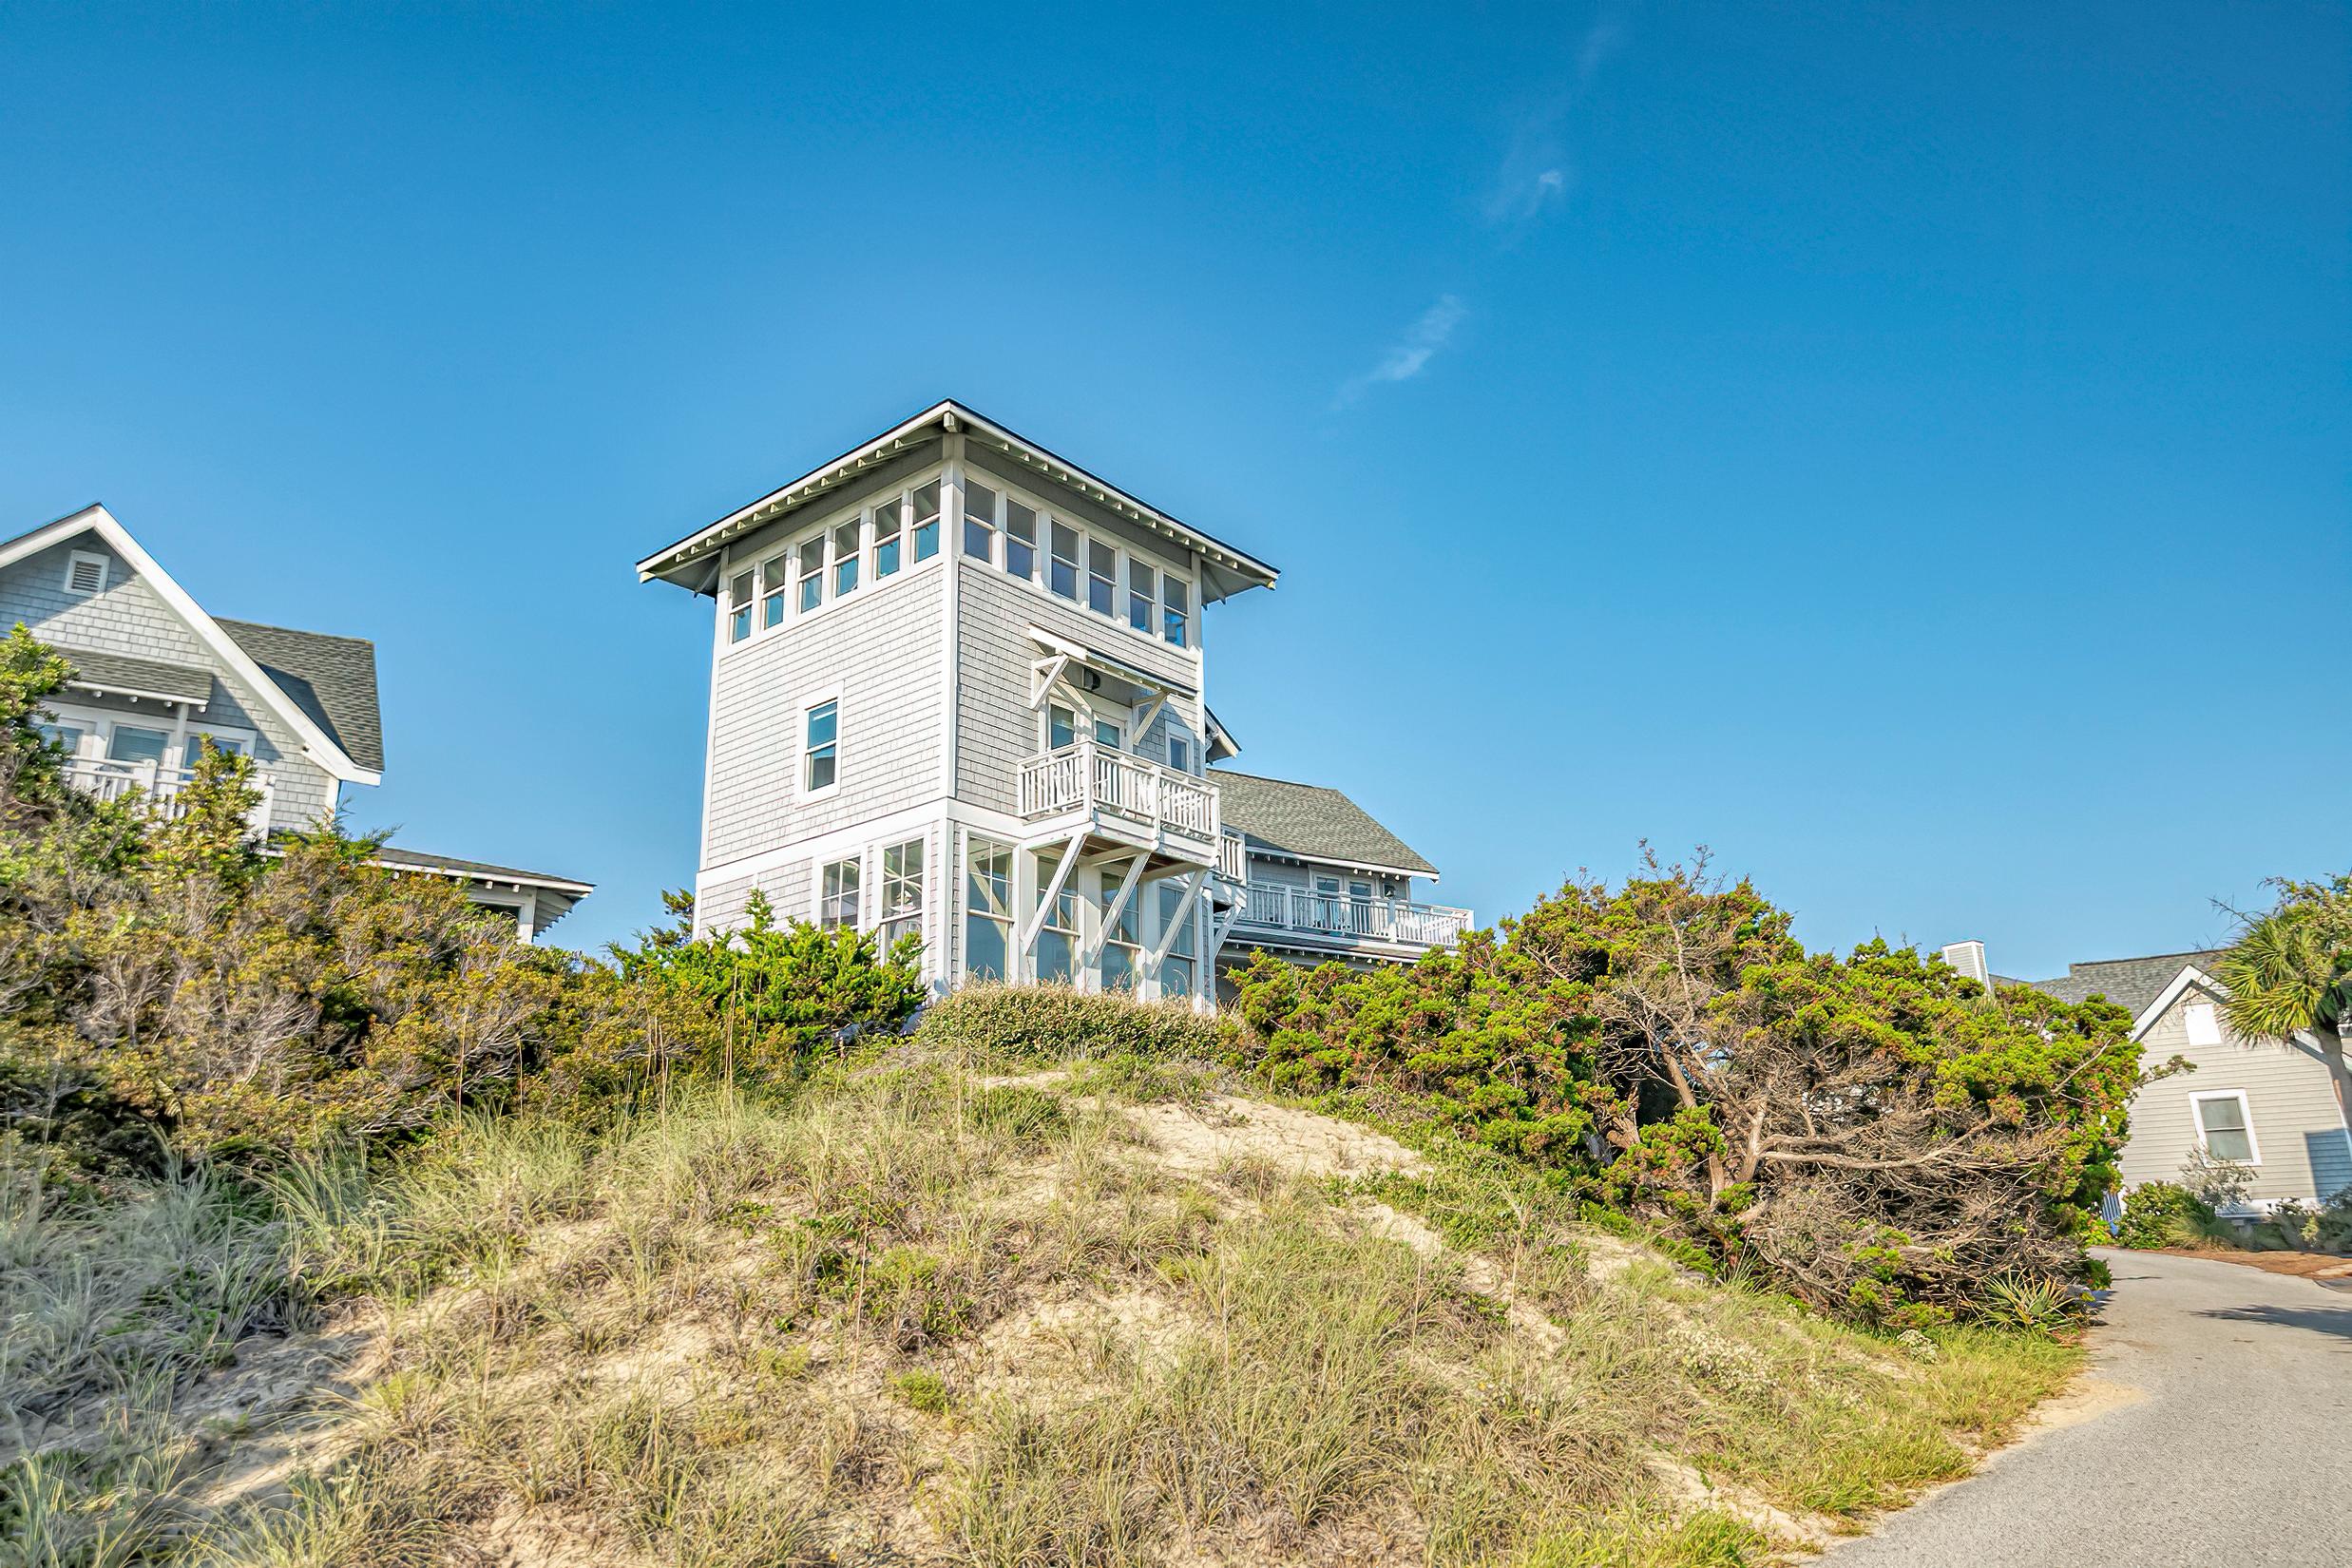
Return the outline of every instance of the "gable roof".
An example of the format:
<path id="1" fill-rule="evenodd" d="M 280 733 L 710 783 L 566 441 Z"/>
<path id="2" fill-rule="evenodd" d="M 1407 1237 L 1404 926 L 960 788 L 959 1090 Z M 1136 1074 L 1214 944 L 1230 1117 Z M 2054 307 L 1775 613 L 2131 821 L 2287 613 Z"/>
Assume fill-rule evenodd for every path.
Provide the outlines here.
<path id="1" fill-rule="evenodd" d="M 697 585 L 709 569 L 703 564 L 724 543 L 854 480 L 860 473 L 889 462 L 939 434 L 963 434 L 972 443 L 1002 455 L 1024 470 L 1039 473 L 1152 533 L 1199 552 L 1202 559 L 1200 597 L 1207 603 L 1252 586 L 1273 586 L 1276 568 L 1136 498 L 953 399 L 944 399 L 878 436 L 813 469 L 643 559 L 636 566 L 641 582 L 660 577 L 700 592 L 716 590 Z"/>
<path id="2" fill-rule="evenodd" d="M 2072 964 L 2066 977 L 2025 983 L 2065 1003 L 2075 1004 L 2098 994 L 2138 1016 L 2188 969 L 2209 970 L 2224 949 L 2204 949 L 2146 957 Z"/>
<path id="3" fill-rule="evenodd" d="M 373 643 L 367 640 L 296 630 L 220 618 L 217 621 L 289 698 L 299 706 L 360 766 L 381 772 L 384 760 Z"/>
<path id="4" fill-rule="evenodd" d="M 323 701 L 308 709 L 188 594 L 102 505 L 95 504 L 0 544 L 0 567 L 86 532 L 97 535 L 127 564 L 228 669 L 241 678 L 302 742 L 304 754 L 343 782 L 372 785 L 381 783 L 381 735 L 373 718 L 374 697 L 372 645 L 368 645 L 366 693 L 370 720 L 354 728 L 376 734 L 373 762 L 360 760 L 331 732 L 330 710 Z M 336 642 L 354 642 L 359 640 L 325 639 Z"/>
<path id="5" fill-rule="evenodd" d="M 1334 789 L 1264 777 L 1214 768 L 1208 776 L 1219 784 L 1223 821 L 1241 832 L 1252 846 L 1309 860 L 1321 860 L 1370 870 L 1437 878 L 1437 870 L 1342 793 Z"/>

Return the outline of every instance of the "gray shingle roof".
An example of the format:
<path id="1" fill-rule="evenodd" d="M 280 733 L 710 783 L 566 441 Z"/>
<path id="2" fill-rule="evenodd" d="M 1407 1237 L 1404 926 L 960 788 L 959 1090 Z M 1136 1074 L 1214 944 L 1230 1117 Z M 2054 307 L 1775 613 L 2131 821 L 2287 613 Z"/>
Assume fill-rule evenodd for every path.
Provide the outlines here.
<path id="1" fill-rule="evenodd" d="M 157 698 L 200 704 L 210 700 L 214 678 L 209 668 L 99 651 L 59 646 L 55 651 L 74 665 L 77 674 L 70 683 L 87 690 Z"/>
<path id="2" fill-rule="evenodd" d="M 2224 949 L 2204 949 L 2137 958 L 2072 964 L 2067 976 L 2026 984 L 2071 1004 L 2097 994 L 2137 1015 L 2158 997 L 2185 967 L 2193 966 L 2209 974 L 2214 962 L 2222 956 Z"/>
<path id="3" fill-rule="evenodd" d="M 214 618 L 222 630 L 259 664 L 272 680 L 361 768 L 381 772 L 384 760 L 373 644 L 369 641 Z"/>
<path id="4" fill-rule="evenodd" d="M 1437 870 L 1338 790 L 1213 769 L 1208 775 L 1220 786 L 1223 822 L 1244 833 L 1252 845 L 1307 859 L 1397 870 L 1435 877 Z"/>

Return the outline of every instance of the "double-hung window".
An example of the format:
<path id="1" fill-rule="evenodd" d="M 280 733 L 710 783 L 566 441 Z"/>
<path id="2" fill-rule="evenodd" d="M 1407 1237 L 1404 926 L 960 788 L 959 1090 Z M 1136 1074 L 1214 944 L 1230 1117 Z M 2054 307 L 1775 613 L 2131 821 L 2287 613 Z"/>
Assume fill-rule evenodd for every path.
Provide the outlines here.
<path id="1" fill-rule="evenodd" d="M 813 794 L 832 788 L 838 781 L 838 753 L 839 699 L 830 699 L 806 709 L 804 717 L 804 753 L 802 766 L 802 789 L 804 794 Z"/>
<path id="2" fill-rule="evenodd" d="M 966 887 L 963 968 L 967 979 L 1006 979 L 1011 929 L 1012 851 L 1009 846 L 974 835 L 966 845 Z"/>
<path id="3" fill-rule="evenodd" d="M 910 527 L 913 544 L 913 559 L 918 564 L 938 554 L 941 515 L 941 485 L 936 479 L 915 488 L 912 497 L 912 517 Z"/>
<path id="4" fill-rule="evenodd" d="M 901 567 L 902 535 L 905 504 L 896 498 L 882 503 L 875 507 L 873 517 L 874 541 L 873 545 L 874 577 L 878 581 L 895 574 Z"/>
<path id="5" fill-rule="evenodd" d="M 1007 495 L 1005 502 L 1004 566 L 1009 575 L 1025 580 L 1035 580 L 1037 564 L 1037 512 Z"/>
<path id="6" fill-rule="evenodd" d="M 1037 979 L 1045 982 L 1072 983 L 1075 972 L 1074 965 L 1079 932 L 1077 891 L 1065 886 L 1048 905 L 1041 895 L 1040 908 L 1045 912 L 1036 944 Z M 1051 874 L 1041 869 L 1041 876 Z"/>
<path id="7" fill-rule="evenodd" d="M 729 641 L 740 642 L 752 635 L 755 574 L 750 567 L 731 577 L 728 592 L 729 624 Z"/>
<path id="8" fill-rule="evenodd" d="M 993 560 L 998 494 L 987 487 L 966 482 L 965 500 L 964 550 L 966 555 L 985 562 Z"/>
<path id="9" fill-rule="evenodd" d="M 780 625 L 785 618 L 789 582 L 789 563 L 787 553 L 781 552 L 764 563 L 760 570 L 761 591 L 760 625 L 765 629 Z"/>
<path id="10" fill-rule="evenodd" d="M 1089 582 L 1088 604 L 1097 613 L 1109 617 L 1117 615 L 1118 550 L 1113 546 L 1090 538 L 1088 542 Z"/>
<path id="11" fill-rule="evenodd" d="M 1160 885 L 1159 927 L 1162 941 L 1167 947 L 1167 956 L 1162 960 L 1158 974 L 1158 993 L 1163 998 L 1190 997 L 1195 989 L 1194 933 L 1190 911 L 1180 926 L 1176 926 L 1177 913 L 1184 901 L 1182 888 L 1165 880 Z"/>
<path id="12" fill-rule="evenodd" d="M 1075 744 L 1078 735 L 1076 715 L 1070 708 L 1056 704 L 1049 705 L 1047 722 L 1047 751 L 1055 752 Z"/>
<path id="13" fill-rule="evenodd" d="M 1075 602 L 1079 596 L 1080 541 L 1077 531 L 1056 519 L 1049 524 L 1050 559 L 1048 568 L 1048 586 L 1054 594 Z"/>
<path id="14" fill-rule="evenodd" d="M 2259 1163 L 2247 1098 L 2242 1091 L 2230 1090 L 2191 1095 L 2191 1102 L 2202 1145 L 2210 1158 L 2236 1163 Z"/>
<path id="15" fill-rule="evenodd" d="M 1183 580 L 1162 573 L 1162 637 L 1165 641 L 1178 647 L 1188 646 L 1189 637 L 1190 601 L 1189 584 Z"/>
<path id="16" fill-rule="evenodd" d="M 1106 920 L 1100 964 L 1101 985 L 1105 991 L 1132 991 L 1136 985 L 1139 969 L 1141 889 L 1129 897 L 1116 920 Z M 1107 895 L 1116 899 L 1116 887 L 1106 889 Z"/>
<path id="17" fill-rule="evenodd" d="M 833 590 L 836 598 L 845 596 L 858 586 L 861 557 L 861 518 L 854 516 L 832 529 Z"/>
<path id="18" fill-rule="evenodd" d="M 1128 563 L 1128 618 L 1131 628 L 1148 637 L 1153 635 L 1156 605 L 1156 574 L 1153 568 L 1130 556 Z"/>
<path id="19" fill-rule="evenodd" d="M 900 941 L 908 936 L 921 937 L 924 907 L 925 840 L 918 838 L 884 848 L 882 852 L 880 918 L 882 946 L 886 954 Z"/>
<path id="20" fill-rule="evenodd" d="M 1098 717 L 1093 722 L 1094 736 L 1098 744 L 1112 750 L 1119 749 L 1122 743 L 1122 728 L 1117 722 Z"/>
<path id="21" fill-rule="evenodd" d="M 862 867 L 859 859 L 852 857 L 827 863 L 822 867 L 819 926 L 829 928 L 845 927 L 854 929 L 859 926 Z"/>
<path id="22" fill-rule="evenodd" d="M 801 542 L 796 548 L 798 578 L 797 612 L 806 613 L 820 607 L 824 598 L 825 550 L 826 535 L 820 532 Z"/>
<path id="23" fill-rule="evenodd" d="M 1190 774 L 1190 749 L 1187 741 L 1183 738 L 1171 735 L 1167 744 L 1168 765 L 1176 771 Z"/>

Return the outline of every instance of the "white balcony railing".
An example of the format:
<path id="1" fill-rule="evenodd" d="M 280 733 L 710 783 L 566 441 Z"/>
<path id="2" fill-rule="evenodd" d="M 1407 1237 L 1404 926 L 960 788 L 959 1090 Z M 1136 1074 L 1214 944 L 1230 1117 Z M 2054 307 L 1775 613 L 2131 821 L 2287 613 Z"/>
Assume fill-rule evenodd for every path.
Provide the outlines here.
<path id="1" fill-rule="evenodd" d="M 1027 820 L 1076 811 L 1099 811 L 1200 840 L 1214 842 L 1220 838 L 1217 790 L 1210 782 L 1085 740 L 1020 764 L 1017 781 L 1017 810 Z"/>
<path id="2" fill-rule="evenodd" d="M 137 795 L 143 810 L 153 816 L 173 821 L 184 813 L 183 794 L 195 776 L 190 769 L 170 767 L 156 761 L 125 762 L 92 757 L 71 757 L 64 763 L 64 776 L 70 786 L 100 800 L 116 801 Z M 270 816 L 272 783 L 269 774 L 256 770 L 250 780 L 261 798 L 247 818 L 256 833 L 265 832 Z"/>
<path id="3" fill-rule="evenodd" d="M 1218 848 L 1217 873 L 1224 880 L 1236 885 L 1247 884 L 1247 850 L 1244 836 L 1231 828 L 1225 828 L 1221 835 Z"/>
<path id="4" fill-rule="evenodd" d="M 1472 926 L 1471 910 L 1386 898 L 1361 899 L 1282 886 L 1256 884 L 1246 886 L 1235 926 L 1433 947 L 1449 946 Z"/>

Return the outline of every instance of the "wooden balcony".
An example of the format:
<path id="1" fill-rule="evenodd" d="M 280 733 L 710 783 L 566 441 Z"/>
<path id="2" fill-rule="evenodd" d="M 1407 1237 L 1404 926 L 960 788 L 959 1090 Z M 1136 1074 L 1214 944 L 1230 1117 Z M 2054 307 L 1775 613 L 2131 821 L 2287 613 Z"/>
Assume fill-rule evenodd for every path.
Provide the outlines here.
<path id="1" fill-rule="evenodd" d="M 1033 843 L 1083 831 L 1111 844 L 1151 851 L 1176 863 L 1207 869 L 1219 863 L 1222 838 L 1217 789 L 1212 782 L 1085 740 L 1020 763 L 1016 782 L 1017 812 L 1031 828 Z"/>
<path id="2" fill-rule="evenodd" d="M 194 778 L 193 771 L 151 761 L 134 763 L 78 756 L 64 760 L 63 775 L 70 786 L 102 801 L 136 800 L 137 809 L 160 820 L 175 820 L 184 813 L 183 794 Z M 272 781 L 269 774 L 256 770 L 250 780 L 260 798 L 247 818 L 256 835 L 266 832 L 271 811 Z"/>
<path id="3" fill-rule="evenodd" d="M 1246 947 L 1252 935 L 1274 935 L 1338 949 L 1367 946 L 1420 950 L 1449 946 L 1475 924 L 1469 909 L 1385 898 L 1362 899 L 1278 885 L 1253 884 L 1243 887 L 1229 943 Z"/>
<path id="4" fill-rule="evenodd" d="M 1238 889 L 1248 882 L 1247 869 L 1248 855 L 1245 838 L 1241 833 L 1229 827 L 1223 830 L 1219 840 L 1216 870 L 1219 877 Z"/>

